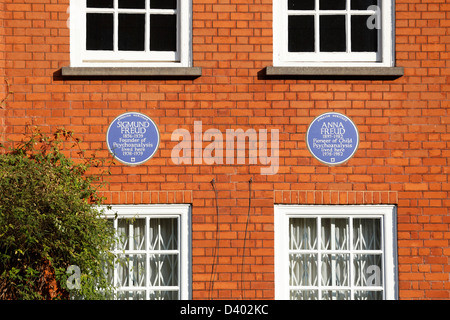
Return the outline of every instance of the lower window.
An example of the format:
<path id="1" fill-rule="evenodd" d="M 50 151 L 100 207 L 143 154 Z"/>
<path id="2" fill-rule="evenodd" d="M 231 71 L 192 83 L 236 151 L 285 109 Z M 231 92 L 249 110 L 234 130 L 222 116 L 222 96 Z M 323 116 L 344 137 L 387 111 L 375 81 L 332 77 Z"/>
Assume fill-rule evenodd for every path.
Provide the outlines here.
<path id="1" fill-rule="evenodd" d="M 111 279 L 116 289 L 116 298 L 120 300 L 167 300 L 190 299 L 190 225 L 189 218 L 190 208 L 186 205 L 171 205 L 159 206 L 113 206 L 107 213 L 107 217 L 111 222 L 117 232 L 117 239 L 116 246 L 113 251 L 118 259 L 111 274 Z"/>
<path id="2" fill-rule="evenodd" d="M 396 299 L 396 259 L 394 223 L 395 206 L 275 206 L 275 275 L 277 299 L 310 300 L 373 300 Z"/>

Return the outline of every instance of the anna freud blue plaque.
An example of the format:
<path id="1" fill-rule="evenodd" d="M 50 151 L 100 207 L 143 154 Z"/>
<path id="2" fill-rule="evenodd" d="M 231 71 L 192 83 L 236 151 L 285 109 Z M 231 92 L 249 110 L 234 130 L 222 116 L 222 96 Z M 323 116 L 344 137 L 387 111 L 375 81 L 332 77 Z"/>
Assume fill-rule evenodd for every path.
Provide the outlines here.
<path id="1" fill-rule="evenodd" d="M 147 116 L 143 114 L 135 112 L 130 112 L 118 116 L 110 125 L 107 132 L 107 145 L 109 150 L 117 160 L 125 164 L 133 166 L 144 163 L 154 156 L 159 146 L 160 140 L 159 130 L 153 120 Z"/>
<path id="2" fill-rule="evenodd" d="M 334 112 L 330 112 L 321 115 L 314 119 L 310 125 L 307 132 L 306 139 L 307 145 L 309 150 L 314 157 L 321 162 L 327 165 L 334 166 L 344 163 L 350 159 L 355 153 L 359 144 L 359 134 L 356 125 L 346 116 L 342 114 Z"/>

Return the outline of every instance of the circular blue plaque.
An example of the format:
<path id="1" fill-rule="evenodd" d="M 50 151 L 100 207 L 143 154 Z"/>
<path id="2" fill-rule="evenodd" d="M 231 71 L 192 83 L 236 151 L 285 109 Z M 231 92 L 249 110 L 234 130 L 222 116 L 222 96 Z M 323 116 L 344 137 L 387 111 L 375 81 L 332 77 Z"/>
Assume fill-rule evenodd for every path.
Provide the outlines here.
<path id="1" fill-rule="evenodd" d="M 156 152 L 159 146 L 160 140 L 159 130 L 153 120 L 147 116 L 143 114 L 135 112 L 129 112 L 121 115 L 114 119 L 108 128 L 106 140 L 107 144 L 109 150 L 117 160 L 127 165 L 133 166 L 141 164 L 149 160 Z"/>
<path id="2" fill-rule="evenodd" d="M 308 129 L 306 137 L 306 142 L 309 150 L 314 157 L 321 162 L 327 165 L 332 166 L 338 165 L 347 162 L 355 153 L 359 144 L 359 134 L 356 125 L 346 116 L 342 114 L 334 112 L 330 112 L 321 115 L 313 120 Z"/>

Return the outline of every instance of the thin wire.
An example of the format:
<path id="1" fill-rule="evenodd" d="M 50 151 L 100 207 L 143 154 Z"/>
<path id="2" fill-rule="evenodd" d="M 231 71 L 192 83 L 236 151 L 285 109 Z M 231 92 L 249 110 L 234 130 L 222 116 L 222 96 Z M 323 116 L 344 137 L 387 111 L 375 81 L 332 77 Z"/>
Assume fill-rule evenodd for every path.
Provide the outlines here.
<path id="1" fill-rule="evenodd" d="M 211 182 L 212 185 L 215 193 L 216 209 L 216 245 L 213 252 L 213 262 L 210 280 L 209 291 L 209 299 L 211 299 L 212 292 L 214 287 L 214 283 L 213 279 L 215 274 L 215 270 L 218 251 L 220 238 L 219 221 L 218 197 L 217 190 L 215 186 L 215 180 L 214 178 Z"/>
<path id="2" fill-rule="evenodd" d="M 249 183 L 249 198 L 248 209 L 247 218 L 244 236 L 244 242 L 242 255 L 241 268 L 241 280 L 240 278 L 241 286 L 241 297 L 245 299 L 245 291 L 243 288 L 243 277 L 245 253 L 246 245 L 247 233 L 250 216 L 251 203 L 252 195 L 251 197 L 252 189 L 251 187 L 252 185 L 253 180 L 254 179 L 250 178 Z"/>

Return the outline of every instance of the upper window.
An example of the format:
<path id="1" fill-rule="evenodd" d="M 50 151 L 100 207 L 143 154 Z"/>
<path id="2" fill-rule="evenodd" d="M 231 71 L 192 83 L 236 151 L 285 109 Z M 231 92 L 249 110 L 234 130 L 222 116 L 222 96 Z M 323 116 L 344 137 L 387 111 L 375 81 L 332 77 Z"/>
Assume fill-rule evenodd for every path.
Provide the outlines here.
<path id="1" fill-rule="evenodd" d="M 313 300 L 379 300 L 396 298 L 395 240 L 394 229 L 395 207 L 391 206 L 277 206 L 275 212 L 275 265 L 276 299 Z"/>
<path id="2" fill-rule="evenodd" d="M 190 19 L 191 1 L 179 0 L 71 0 L 71 67 L 90 66 L 122 66 L 126 67 L 161 66 L 176 66 L 189 67 L 191 63 L 191 38 L 191 23 Z"/>
<path id="3" fill-rule="evenodd" d="M 358 66 L 393 66 L 393 1 L 369 0 L 283 0 L 274 2 L 274 65 L 283 66 L 341 66 L 345 65 Z"/>
<path id="4" fill-rule="evenodd" d="M 190 293 L 190 207 L 186 205 L 149 205 L 147 206 L 113 206 L 111 210 L 107 210 L 107 215 L 117 233 L 118 239 L 116 246 L 113 250 L 117 258 L 116 267 L 112 270 L 111 279 L 116 291 L 116 297 L 120 300 L 176 300 L 181 299 L 186 300 L 191 298 Z"/>

